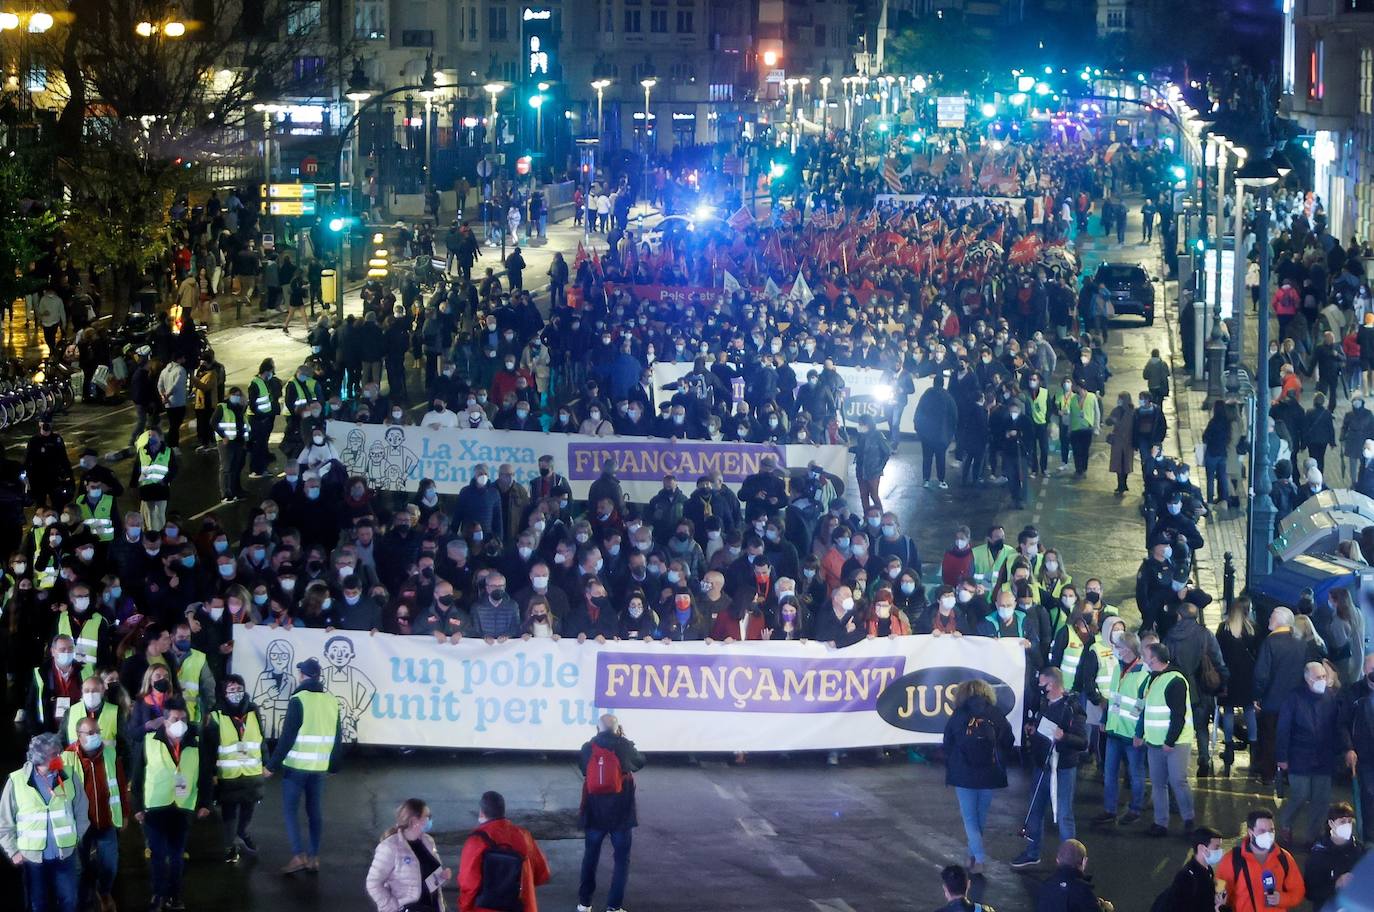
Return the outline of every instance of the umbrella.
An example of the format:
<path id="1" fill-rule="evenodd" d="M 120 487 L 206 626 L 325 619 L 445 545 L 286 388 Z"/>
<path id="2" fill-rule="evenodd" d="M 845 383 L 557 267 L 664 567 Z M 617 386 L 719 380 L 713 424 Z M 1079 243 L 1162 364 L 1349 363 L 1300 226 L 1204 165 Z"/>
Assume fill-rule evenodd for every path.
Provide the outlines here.
<path id="1" fill-rule="evenodd" d="M 1043 249 L 1040 254 L 1040 261 L 1050 267 L 1072 272 L 1077 270 L 1077 259 L 1074 254 L 1062 245 L 1055 245 Z"/>
<path id="2" fill-rule="evenodd" d="M 968 247 L 966 257 L 971 260 L 984 259 L 1000 259 L 1004 252 L 1002 246 L 991 240 L 985 239 L 974 242 Z"/>

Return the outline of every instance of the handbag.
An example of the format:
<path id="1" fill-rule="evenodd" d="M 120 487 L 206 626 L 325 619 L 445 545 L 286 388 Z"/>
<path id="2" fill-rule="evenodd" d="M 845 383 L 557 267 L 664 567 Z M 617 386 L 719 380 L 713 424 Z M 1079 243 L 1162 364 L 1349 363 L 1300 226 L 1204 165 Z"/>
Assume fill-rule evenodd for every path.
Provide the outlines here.
<path id="1" fill-rule="evenodd" d="M 1205 694 L 1213 696 L 1218 695 L 1222 688 L 1222 678 L 1216 667 L 1206 652 L 1203 651 L 1198 671 L 1198 682 Z"/>

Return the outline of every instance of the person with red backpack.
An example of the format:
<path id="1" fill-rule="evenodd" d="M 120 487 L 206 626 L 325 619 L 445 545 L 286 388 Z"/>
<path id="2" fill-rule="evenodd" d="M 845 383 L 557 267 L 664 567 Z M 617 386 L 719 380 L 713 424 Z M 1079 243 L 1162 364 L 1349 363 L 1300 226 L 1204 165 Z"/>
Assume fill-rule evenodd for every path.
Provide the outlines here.
<path id="1" fill-rule="evenodd" d="M 546 858 L 531 833 L 506 818 L 506 803 L 502 794 L 487 790 L 479 799 L 478 824 L 463 845 L 458 874 L 459 912 L 538 912 L 536 888 L 550 881 L 550 871 Z"/>
<path id="2" fill-rule="evenodd" d="M 606 912 L 623 912 L 623 901 L 627 880 L 633 828 L 637 826 L 634 773 L 645 766 L 645 757 L 624 734 L 615 715 L 605 714 L 600 717 L 597 734 L 581 748 L 582 769 L 585 776 L 579 822 L 585 831 L 585 843 L 578 897 L 577 912 L 591 912 L 592 898 L 596 888 L 596 874 L 604 841 L 609 836 L 613 849 L 613 871 L 606 904 Z"/>

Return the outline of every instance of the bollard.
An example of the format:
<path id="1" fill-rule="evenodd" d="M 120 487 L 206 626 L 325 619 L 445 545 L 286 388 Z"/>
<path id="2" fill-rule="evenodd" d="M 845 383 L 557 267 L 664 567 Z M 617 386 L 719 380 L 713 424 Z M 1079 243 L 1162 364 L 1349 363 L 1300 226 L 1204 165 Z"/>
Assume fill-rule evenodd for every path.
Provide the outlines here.
<path id="1" fill-rule="evenodd" d="M 1236 571 L 1233 554 L 1228 551 L 1224 553 L 1223 588 L 1223 618 L 1228 611 L 1235 598 L 1235 583 Z"/>

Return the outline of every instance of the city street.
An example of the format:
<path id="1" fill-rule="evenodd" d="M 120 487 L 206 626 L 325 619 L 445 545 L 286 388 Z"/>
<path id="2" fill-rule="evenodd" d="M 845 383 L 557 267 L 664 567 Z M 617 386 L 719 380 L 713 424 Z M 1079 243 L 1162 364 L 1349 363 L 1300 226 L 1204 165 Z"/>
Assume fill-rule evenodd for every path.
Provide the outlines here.
<path id="1" fill-rule="evenodd" d="M 933 907 L 938 897 L 938 867 L 964 858 L 963 834 L 952 790 L 944 787 L 944 765 L 908 763 L 903 749 L 880 761 L 864 750 L 829 768 L 820 755 L 752 759 L 744 768 L 727 765 L 725 757 L 654 757 L 639 779 L 640 816 L 628 904 L 633 909 L 700 910 L 701 882 L 710 883 L 711 906 L 723 910 L 773 908 L 834 912 Z M 192 840 L 187 899 L 192 908 L 213 912 L 243 908 L 311 910 L 364 909 L 361 886 L 372 847 L 401 800 L 414 794 L 430 802 L 444 862 L 454 864 L 462 835 L 474 824 L 477 797 L 488 788 L 505 793 L 514 819 L 532 829 L 549 855 L 554 880 L 540 895 L 547 909 L 573 908 L 581 843 L 576 825 L 579 779 L 574 757 L 359 750 L 329 783 L 326 800 L 327 831 L 321 875 L 282 876 L 275 870 L 286 858 L 278 786 L 271 782 L 255 826 L 262 857 L 233 867 L 224 866 L 218 824 L 198 824 Z M 881 494 L 917 541 L 926 566 L 937 565 L 957 525 L 968 523 L 977 542 L 991 521 L 1005 522 L 1010 538 L 1026 523 L 1037 526 L 1045 543 L 1059 549 L 1074 580 L 1102 577 L 1108 600 L 1133 617 L 1134 576 L 1144 550 L 1136 482 L 1127 498 L 1114 497 L 1105 436 L 1094 444 L 1090 473 L 1081 481 L 1055 474 L 1032 482 L 1025 511 L 1012 512 L 1003 488 L 930 490 L 921 486 L 919 443 L 907 440 L 887 471 Z M 1085 823 L 1097 807 L 1101 777 L 1084 771 L 1076 807 L 1101 891 L 1124 912 L 1144 912 L 1186 850 L 1179 840 L 1145 842 L 1144 825 L 1108 831 Z M 1028 909 L 1035 877 L 1014 872 L 1004 864 L 1018 852 L 1028 784 L 1023 773 L 993 804 L 988 875 L 980 884 L 980 897 L 1004 909 Z M 211 340 L 233 383 L 246 381 L 263 357 L 272 355 L 283 373 L 307 353 L 300 334 L 284 335 L 274 324 L 237 326 L 214 332 Z M 1113 403 L 1118 390 L 1140 390 L 1140 371 L 1154 346 L 1170 360 L 1177 334 L 1162 317 L 1150 328 L 1128 317 L 1114 327 L 1107 347 L 1113 373 L 1104 402 Z M 172 507 L 193 521 L 214 509 L 230 529 L 244 525 L 250 505 L 218 506 L 215 456 L 184 449 L 184 478 L 175 488 Z M 59 426 L 74 457 L 86 445 L 105 453 L 124 445 L 133 410 L 78 406 Z M 1201 786 L 1199 819 L 1230 833 L 1249 807 L 1274 801 L 1250 790 L 1243 754 L 1233 777 Z M 1097 234 L 1080 240 L 1086 272 L 1102 261 L 1139 263 L 1153 276 L 1161 273 L 1158 245 L 1108 244 Z M 146 872 L 133 849 L 118 888 L 130 907 L 147 893 Z M 571 258 L 581 233 L 561 226 L 552 232 Z M 527 254 L 533 276 L 552 253 L 552 245 Z M 1170 452 L 1191 451 L 1171 433 Z M 1139 238 L 1137 205 L 1127 237 Z M 10 455 L 18 455 L 24 441 L 9 437 Z M 270 482 L 245 482 L 264 493 Z M 1204 566 L 1221 558 L 1204 551 Z"/>

